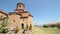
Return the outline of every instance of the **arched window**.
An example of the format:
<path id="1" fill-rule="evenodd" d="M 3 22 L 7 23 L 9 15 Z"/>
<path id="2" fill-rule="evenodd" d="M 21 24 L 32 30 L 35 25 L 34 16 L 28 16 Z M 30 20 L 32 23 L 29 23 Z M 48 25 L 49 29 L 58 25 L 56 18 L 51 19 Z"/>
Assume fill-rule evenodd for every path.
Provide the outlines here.
<path id="1" fill-rule="evenodd" d="M 24 28 L 24 24 L 22 22 L 21 26 L 23 30 Z"/>

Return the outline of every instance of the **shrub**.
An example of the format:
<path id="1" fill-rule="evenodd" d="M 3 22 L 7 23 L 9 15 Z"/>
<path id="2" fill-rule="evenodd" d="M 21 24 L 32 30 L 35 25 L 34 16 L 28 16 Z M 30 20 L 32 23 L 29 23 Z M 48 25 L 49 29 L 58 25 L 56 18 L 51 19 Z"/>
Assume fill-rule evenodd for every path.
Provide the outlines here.
<path id="1" fill-rule="evenodd" d="M 20 30 L 18 26 L 17 25 L 14 31 L 16 33 Z"/>
<path id="2" fill-rule="evenodd" d="M 1 32 L 0 33 L 3 33 L 5 34 L 10 31 L 6 28 L 1 28 Z"/>
<path id="3" fill-rule="evenodd" d="M 53 28 L 57 26 L 53 25 L 51 27 Z"/>
<path id="4" fill-rule="evenodd" d="M 6 21 L 9 19 L 5 19 L 1 20 L 4 22 L 1 23 L 1 27 L 6 27 L 8 22 Z"/>
<path id="5" fill-rule="evenodd" d="M 59 24 L 58 29 L 60 29 L 60 25 Z"/>
<path id="6" fill-rule="evenodd" d="M 27 29 L 28 28 L 24 27 L 24 31 L 27 31 Z"/>
<path id="7" fill-rule="evenodd" d="M 30 24 L 29 30 L 32 30 L 32 25 Z"/>
<path id="8" fill-rule="evenodd" d="M 47 27 L 49 26 L 44 24 L 43 27 L 45 28 L 49 28 Z"/>

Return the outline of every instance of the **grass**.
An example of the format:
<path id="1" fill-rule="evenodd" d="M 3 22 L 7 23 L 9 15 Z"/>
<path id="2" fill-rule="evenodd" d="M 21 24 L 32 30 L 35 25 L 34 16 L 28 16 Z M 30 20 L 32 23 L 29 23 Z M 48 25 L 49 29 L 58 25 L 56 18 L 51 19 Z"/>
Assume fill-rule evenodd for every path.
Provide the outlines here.
<path id="1" fill-rule="evenodd" d="M 60 29 L 54 28 L 36 28 L 38 27 L 34 28 L 34 30 L 30 33 L 33 34 L 60 34 Z"/>
<path id="2" fill-rule="evenodd" d="M 35 34 L 36 31 L 34 31 L 30 34 Z"/>
<path id="3" fill-rule="evenodd" d="M 43 28 L 42 31 L 43 29 L 46 33 L 47 34 L 60 34 L 60 29 L 48 28 Z"/>

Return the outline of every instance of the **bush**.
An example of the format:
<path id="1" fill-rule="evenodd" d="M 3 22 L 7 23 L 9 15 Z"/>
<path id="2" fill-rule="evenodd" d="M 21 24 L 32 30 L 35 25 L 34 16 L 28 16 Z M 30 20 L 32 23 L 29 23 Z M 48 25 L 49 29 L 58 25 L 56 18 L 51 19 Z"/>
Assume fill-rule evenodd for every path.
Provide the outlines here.
<path id="1" fill-rule="evenodd" d="M 32 24 L 30 24 L 29 30 L 32 30 Z"/>
<path id="2" fill-rule="evenodd" d="M 5 34 L 9 32 L 10 31 L 6 28 L 1 28 L 1 32 L 0 33 L 4 33 Z"/>
<path id="3" fill-rule="evenodd" d="M 25 26 L 24 29 L 24 31 L 27 31 L 28 30 Z"/>
<path id="4" fill-rule="evenodd" d="M 17 25 L 14 31 L 16 33 L 20 30 L 18 26 Z"/>
<path id="5" fill-rule="evenodd" d="M 27 26 L 23 29 L 26 31 L 28 30 L 28 25 L 25 25 Z"/>
<path id="6" fill-rule="evenodd" d="M 6 27 L 8 22 L 7 20 L 9 19 L 3 19 L 1 25 L 1 27 Z"/>
<path id="7" fill-rule="evenodd" d="M 43 27 L 45 28 L 49 28 L 47 27 L 49 26 L 44 24 Z"/>
<path id="8" fill-rule="evenodd" d="M 58 29 L 60 29 L 60 25 L 59 24 Z"/>
<path id="9" fill-rule="evenodd" d="M 53 28 L 57 26 L 53 25 L 51 27 Z"/>

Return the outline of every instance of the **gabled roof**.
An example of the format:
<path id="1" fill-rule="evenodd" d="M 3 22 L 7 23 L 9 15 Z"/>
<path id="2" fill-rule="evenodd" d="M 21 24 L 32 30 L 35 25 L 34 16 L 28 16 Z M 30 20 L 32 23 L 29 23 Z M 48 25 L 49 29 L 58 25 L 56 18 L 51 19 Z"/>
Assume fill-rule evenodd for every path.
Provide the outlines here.
<path id="1" fill-rule="evenodd" d="M 15 13 L 22 16 L 22 15 L 16 12 L 10 12 L 9 15 L 11 15 Z"/>
<path id="2" fill-rule="evenodd" d="M 25 12 L 17 12 L 19 13 L 15 12 L 10 12 L 9 15 L 11 15 L 15 13 L 22 16 L 24 15 L 20 14 L 21 13 L 28 13 L 28 11 L 23 11 Z M 0 10 L 0 13 L 2 13 L 7 16 L 8 16 L 8 14 Z M 29 16 L 33 17 L 30 13 Z"/>
<path id="3" fill-rule="evenodd" d="M 0 13 L 2 13 L 7 16 L 8 14 L 0 10 Z"/>
<path id="4" fill-rule="evenodd" d="M 30 14 L 29 12 L 29 16 L 34 17 Z"/>
<path id="5" fill-rule="evenodd" d="M 33 17 L 30 13 L 29 16 Z"/>

